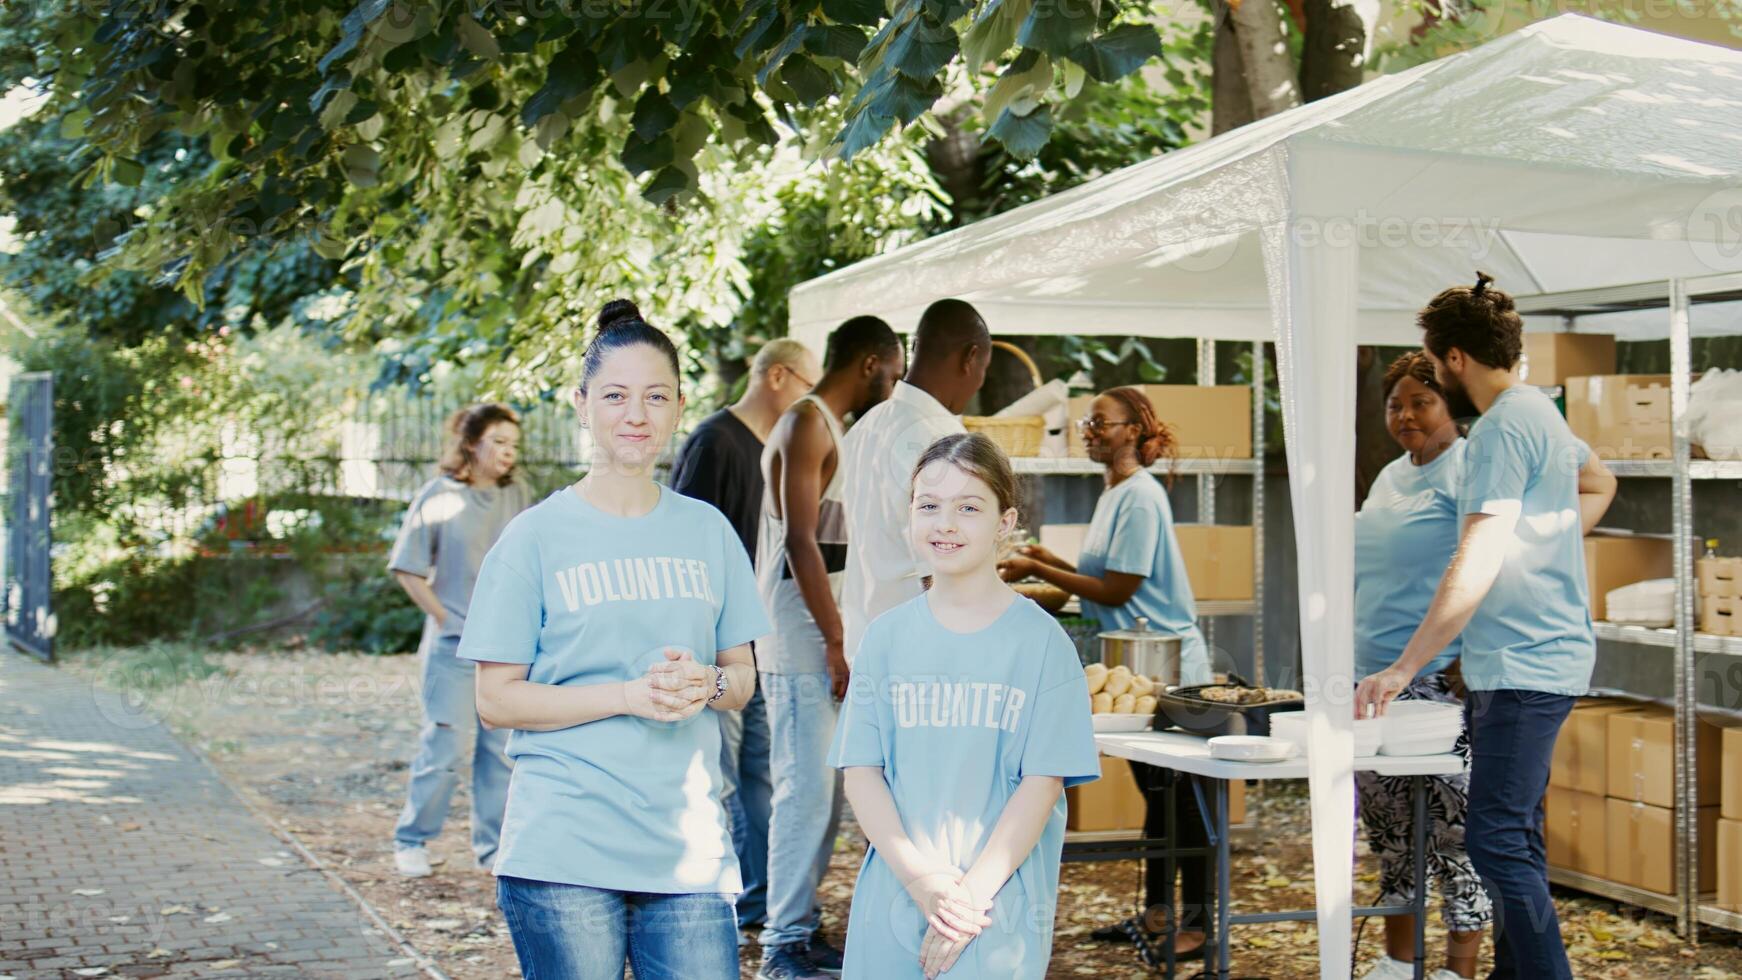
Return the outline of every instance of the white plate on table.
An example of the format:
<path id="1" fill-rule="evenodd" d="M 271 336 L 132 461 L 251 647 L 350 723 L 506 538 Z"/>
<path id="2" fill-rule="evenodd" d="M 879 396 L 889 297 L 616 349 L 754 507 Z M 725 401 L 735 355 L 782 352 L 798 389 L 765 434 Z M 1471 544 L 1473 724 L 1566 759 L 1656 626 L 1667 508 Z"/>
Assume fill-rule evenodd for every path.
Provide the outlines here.
<path id="1" fill-rule="evenodd" d="M 1291 740 L 1261 736 L 1218 736 L 1210 738 L 1207 742 L 1212 758 L 1228 761 L 1255 763 L 1281 762 L 1294 755 L 1297 747 Z"/>
<path id="2" fill-rule="evenodd" d="M 1124 733 L 1148 731 L 1153 727 L 1154 719 L 1153 714 L 1122 713 L 1096 713 L 1092 715 L 1093 729 L 1096 733 Z"/>

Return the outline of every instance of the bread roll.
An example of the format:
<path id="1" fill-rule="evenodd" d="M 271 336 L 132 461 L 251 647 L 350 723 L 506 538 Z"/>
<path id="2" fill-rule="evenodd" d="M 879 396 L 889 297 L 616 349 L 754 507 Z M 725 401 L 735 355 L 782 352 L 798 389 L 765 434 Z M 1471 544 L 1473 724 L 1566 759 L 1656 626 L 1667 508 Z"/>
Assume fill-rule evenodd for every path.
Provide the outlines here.
<path id="1" fill-rule="evenodd" d="M 1091 663 L 1084 668 L 1085 677 L 1090 695 L 1098 694 L 1105 685 L 1109 672 L 1107 667 L 1100 663 Z"/>
<path id="2" fill-rule="evenodd" d="M 1154 693 L 1156 685 L 1155 681 L 1147 675 L 1133 675 L 1130 693 L 1140 697 Z"/>
<path id="3" fill-rule="evenodd" d="M 1156 697 L 1152 695 L 1137 696 L 1134 711 L 1135 713 L 1143 715 L 1154 715 L 1158 701 Z"/>
<path id="4" fill-rule="evenodd" d="M 1098 693 L 1093 696 L 1092 701 L 1092 711 L 1096 714 L 1105 714 L 1112 713 L 1114 700 L 1111 695 L 1104 693 Z"/>
<path id="5" fill-rule="evenodd" d="M 1101 690 L 1115 698 L 1127 693 L 1131 689 L 1132 675 L 1122 667 L 1113 669 L 1109 674 Z"/>
<path id="6" fill-rule="evenodd" d="M 1113 699 L 1113 713 L 1126 714 L 1133 713 L 1135 708 L 1136 697 L 1130 694 L 1122 694 Z"/>

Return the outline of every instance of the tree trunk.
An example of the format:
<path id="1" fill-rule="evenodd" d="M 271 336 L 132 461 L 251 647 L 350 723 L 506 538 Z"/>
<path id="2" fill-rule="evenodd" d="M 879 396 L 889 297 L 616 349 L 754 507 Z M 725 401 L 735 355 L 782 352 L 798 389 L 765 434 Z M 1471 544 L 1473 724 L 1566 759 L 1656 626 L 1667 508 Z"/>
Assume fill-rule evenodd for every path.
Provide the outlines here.
<path id="1" fill-rule="evenodd" d="M 1300 91 L 1291 57 L 1283 33 L 1279 9 L 1274 0 L 1245 0 L 1237 4 L 1228 3 L 1229 18 L 1240 54 L 1246 86 L 1255 119 L 1263 119 L 1301 103 Z"/>
<path id="2" fill-rule="evenodd" d="M 1212 113 L 1211 128 L 1212 136 L 1243 126 L 1255 119 L 1252 103 L 1246 84 L 1240 48 L 1235 37 L 1235 29 L 1228 9 L 1224 7 L 1218 11 L 1212 56 Z"/>
<path id="3" fill-rule="evenodd" d="M 1363 80 L 1367 27 L 1353 5 L 1345 0 L 1305 0 L 1305 26 L 1300 79 L 1301 93 L 1308 102 L 1358 86 Z"/>

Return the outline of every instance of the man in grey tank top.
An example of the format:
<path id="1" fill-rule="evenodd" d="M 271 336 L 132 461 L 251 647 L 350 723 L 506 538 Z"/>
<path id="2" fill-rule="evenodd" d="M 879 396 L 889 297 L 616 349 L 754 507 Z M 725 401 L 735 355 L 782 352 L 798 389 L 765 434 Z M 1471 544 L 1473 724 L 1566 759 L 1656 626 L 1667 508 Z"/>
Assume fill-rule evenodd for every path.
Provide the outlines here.
<path id="1" fill-rule="evenodd" d="M 768 838 L 767 919 L 760 940 L 764 954 L 758 976 L 764 980 L 806 980 L 838 973 L 842 957 L 814 935 L 819 920 L 816 892 L 833 846 L 841 808 L 838 774 L 826 763 L 840 700 L 846 693 L 848 674 L 838 602 L 847 549 L 839 446 L 846 415 L 858 416 L 887 398 L 906 364 L 899 338 L 883 320 L 867 316 L 846 320 L 828 339 L 824 375 L 814 389 L 781 416 L 769 436 L 762 461 L 766 489 L 756 559 L 759 589 L 775 631 L 758 643 L 755 652 L 771 737 L 770 767 L 775 785 Z"/>

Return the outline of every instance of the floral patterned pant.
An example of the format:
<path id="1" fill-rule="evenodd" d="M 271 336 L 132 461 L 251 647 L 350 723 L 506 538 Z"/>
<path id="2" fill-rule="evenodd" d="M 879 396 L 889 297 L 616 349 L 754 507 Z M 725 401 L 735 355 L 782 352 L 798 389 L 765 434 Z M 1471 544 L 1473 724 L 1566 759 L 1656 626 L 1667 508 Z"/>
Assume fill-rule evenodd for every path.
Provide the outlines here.
<path id="1" fill-rule="evenodd" d="M 1491 902 L 1465 851 L 1465 830 L 1470 772 L 1469 732 L 1463 732 L 1454 751 L 1465 760 L 1463 773 L 1432 777 L 1427 781 L 1428 813 L 1431 825 L 1427 837 L 1427 870 L 1437 881 L 1443 904 L 1442 915 L 1447 929 L 1457 932 L 1480 931 L 1492 918 Z M 1359 805 L 1370 848 L 1380 861 L 1381 905 L 1409 904 L 1414 898 L 1411 824 L 1413 817 L 1410 777 L 1379 776 L 1370 772 L 1358 772 Z M 1399 696 L 1399 700 L 1427 700 L 1463 705 L 1443 673 L 1417 677 Z"/>

